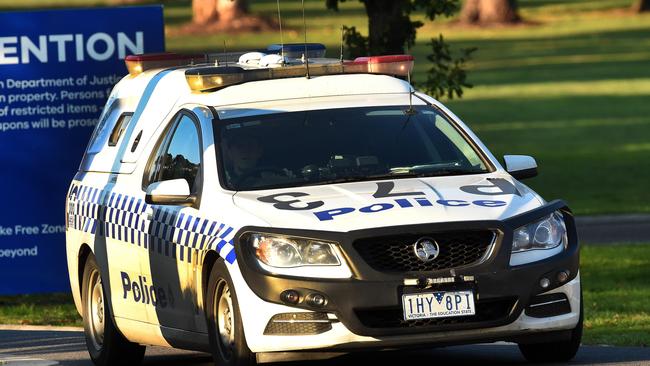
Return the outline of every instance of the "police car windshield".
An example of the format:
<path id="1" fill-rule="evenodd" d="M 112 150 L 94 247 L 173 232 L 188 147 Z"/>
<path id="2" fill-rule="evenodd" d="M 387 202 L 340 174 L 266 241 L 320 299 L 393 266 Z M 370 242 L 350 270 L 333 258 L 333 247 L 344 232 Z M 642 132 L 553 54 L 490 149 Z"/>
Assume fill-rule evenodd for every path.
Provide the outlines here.
<path id="1" fill-rule="evenodd" d="M 486 164 L 476 151 L 442 113 L 430 106 L 418 106 L 409 114 L 407 106 L 349 108 L 280 113 L 215 121 L 215 139 L 220 150 L 220 170 L 225 188 L 238 191 L 325 184 L 331 183 L 420 176 L 434 176 L 483 173 L 488 171 Z"/>

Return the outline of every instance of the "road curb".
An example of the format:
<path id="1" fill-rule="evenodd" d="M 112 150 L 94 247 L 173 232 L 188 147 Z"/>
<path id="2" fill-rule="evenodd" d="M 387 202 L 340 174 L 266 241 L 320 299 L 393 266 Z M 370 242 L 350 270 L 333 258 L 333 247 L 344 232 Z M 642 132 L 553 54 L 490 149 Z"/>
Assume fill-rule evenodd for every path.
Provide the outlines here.
<path id="1" fill-rule="evenodd" d="M 20 325 L 4 324 L 0 324 L 0 330 L 25 331 L 65 331 L 72 332 L 72 331 L 76 332 L 85 330 L 81 327 L 61 326 L 37 325 Z"/>

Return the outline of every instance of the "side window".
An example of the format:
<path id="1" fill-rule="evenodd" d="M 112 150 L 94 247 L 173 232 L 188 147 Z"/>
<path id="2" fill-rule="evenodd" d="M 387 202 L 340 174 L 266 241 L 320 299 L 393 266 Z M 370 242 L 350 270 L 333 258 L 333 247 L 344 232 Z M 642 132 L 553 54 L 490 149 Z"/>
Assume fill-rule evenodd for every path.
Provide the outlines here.
<path id="1" fill-rule="evenodd" d="M 119 140 L 130 121 L 134 113 L 123 113 L 119 118 L 112 131 L 109 139 L 108 146 L 116 146 Z"/>
<path id="2" fill-rule="evenodd" d="M 158 149 L 155 156 L 150 162 L 148 181 L 149 184 L 161 181 L 184 178 L 188 183 L 192 193 L 197 193 L 200 187 L 200 178 L 198 178 L 201 168 L 201 147 L 198 128 L 192 118 L 186 115 L 181 115 L 178 119 L 174 127 L 168 131 L 167 135 Z"/>
<path id="3" fill-rule="evenodd" d="M 115 100 L 111 105 L 107 107 L 108 109 L 103 115 L 94 131 L 89 143 L 89 146 L 86 153 L 90 154 L 99 153 L 105 145 L 109 137 L 109 133 L 119 117 L 120 109 L 120 104 L 119 100 Z"/>

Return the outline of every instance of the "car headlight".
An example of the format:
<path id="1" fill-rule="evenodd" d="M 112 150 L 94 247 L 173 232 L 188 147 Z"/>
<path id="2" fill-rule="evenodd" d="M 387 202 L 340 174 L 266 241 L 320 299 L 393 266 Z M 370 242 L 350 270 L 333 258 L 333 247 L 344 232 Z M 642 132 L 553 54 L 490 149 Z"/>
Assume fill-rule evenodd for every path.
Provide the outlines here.
<path id="1" fill-rule="evenodd" d="M 566 249 L 568 243 L 567 232 L 562 213 L 557 211 L 540 220 L 516 229 L 513 235 L 512 251 L 510 265 L 518 265 L 538 261 L 550 257 L 559 253 Z"/>
<path id="2" fill-rule="evenodd" d="M 246 233 L 243 237 L 243 242 L 248 242 L 257 261 L 261 268 L 271 273 L 302 277 L 347 278 L 351 277 L 351 272 L 344 260 L 338 243 L 307 238 L 282 236 L 282 235 L 263 233 Z"/>

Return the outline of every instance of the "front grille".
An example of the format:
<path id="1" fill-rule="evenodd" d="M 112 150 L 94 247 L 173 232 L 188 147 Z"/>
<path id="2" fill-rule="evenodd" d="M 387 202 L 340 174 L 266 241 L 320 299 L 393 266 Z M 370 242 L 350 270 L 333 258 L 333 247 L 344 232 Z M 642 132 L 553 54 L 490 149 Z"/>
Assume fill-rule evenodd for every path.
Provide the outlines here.
<path id="1" fill-rule="evenodd" d="M 510 313 L 516 302 L 516 298 L 512 297 L 500 298 L 477 301 L 476 306 L 476 314 L 471 316 L 463 316 L 440 318 L 409 320 L 404 320 L 403 310 L 397 307 L 393 308 L 354 310 L 361 323 L 365 326 L 371 328 L 421 328 L 426 327 L 451 328 L 455 325 L 480 323 L 497 321 L 505 319 Z"/>
<path id="2" fill-rule="evenodd" d="M 331 320 L 329 320 L 326 313 L 321 313 L 315 312 L 313 313 L 285 313 L 274 315 L 267 325 L 264 332 L 265 335 L 313 335 L 323 333 L 332 329 Z"/>
<path id="3" fill-rule="evenodd" d="M 479 262 L 487 253 L 492 245 L 495 234 L 489 230 L 465 231 L 434 233 L 424 235 L 408 234 L 359 239 L 354 244 L 355 248 L 366 262 L 374 269 L 381 272 L 402 272 L 433 271 L 459 267 L 473 264 Z M 414 252 L 414 243 L 422 237 L 429 237 L 435 239 L 440 248 L 439 256 L 431 262 L 426 263 L 418 259 Z"/>

